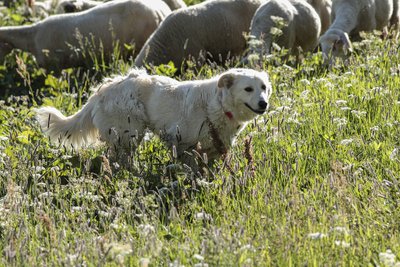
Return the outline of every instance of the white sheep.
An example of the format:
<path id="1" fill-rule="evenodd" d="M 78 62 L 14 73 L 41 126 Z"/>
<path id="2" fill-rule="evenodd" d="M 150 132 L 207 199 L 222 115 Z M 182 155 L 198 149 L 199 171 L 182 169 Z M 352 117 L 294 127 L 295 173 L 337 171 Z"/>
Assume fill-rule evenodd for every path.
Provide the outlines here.
<path id="1" fill-rule="evenodd" d="M 321 49 L 325 58 L 328 58 L 330 55 L 334 57 L 341 56 L 351 49 L 352 47 L 349 36 L 353 37 L 357 36 L 362 31 L 371 31 L 376 29 L 384 31 L 388 25 L 393 12 L 393 0 L 333 0 L 332 5 L 332 24 L 325 34 L 321 36 L 320 41 Z"/>
<path id="2" fill-rule="evenodd" d="M 303 51 L 313 51 L 317 46 L 321 28 L 321 21 L 319 16 L 312 6 L 305 1 L 301 0 L 270 0 L 259 7 L 255 14 L 251 23 L 251 29 L 250 36 L 257 41 L 249 41 L 249 55 L 254 54 L 269 54 L 273 42 L 284 48 L 288 49 L 293 53 L 298 54 L 298 47 Z M 283 22 L 280 26 L 278 21 L 283 19 Z M 274 29 L 276 33 L 280 31 L 280 35 L 274 34 Z"/>
<path id="3" fill-rule="evenodd" d="M 63 0 L 58 3 L 58 4 L 56 8 L 56 12 L 57 14 L 68 13 L 78 12 L 86 10 L 94 7 L 104 3 L 104 1 L 84 0 Z M 184 0 L 163 0 L 169 7 L 172 11 L 177 9 L 186 7 L 186 4 L 182 1 Z M 144 1 L 148 1 L 146 0 L 141 0 Z"/>
<path id="4" fill-rule="evenodd" d="M 249 31 L 250 22 L 256 10 L 262 2 L 262 0 L 213 0 L 175 11 L 169 15 L 147 41 L 138 55 L 135 61 L 135 66 L 142 66 L 146 64 L 158 65 L 162 64 L 166 64 L 172 61 L 179 70 L 185 59 L 192 58 L 198 59 L 201 53 L 205 51 L 209 60 L 219 63 L 224 63 L 227 58 L 240 55 L 244 52 L 246 45 L 244 33 Z"/>
<path id="5" fill-rule="evenodd" d="M 40 66 L 57 70 L 64 68 L 83 65 L 92 60 L 88 54 L 91 49 L 98 57 L 102 55 L 100 53 L 102 49 L 106 60 L 113 52 L 118 39 L 121 51 L 127 58 L 131 51 L 124 48 L 124 44 L 133 44 L 138 52 L 147 39 L 163 20 L 171 11 L 165 3 L 159 0 L 146 1 L 134 0 L 115 0 L 82 12 L 67 14 L 54 15 L 34 24 L 26 26 L 12 26 L 0 28 L 0 61 L 4 60 L 4 56 L 13 49 L 17 48 L 32 53 Z"/>
<path id="6" fill-rule="evenodd" d="M 390 22 L 391 27 L 393 27 L 398 30 L 399 26 L 400 14 L 400 10 L 399 8 L 400 4 L 400 0 L 393 0 L 393 12 L 391 17 Z"/>
<path id="7" fill-rule="evenodd" d="M 321 21 L 321 34 L 323 34 L 329 27 L 331 23 L 331 19 L 332 1 L 330 0 L 307 0 L 307 1 L 315 10 L 319 16 Z"/>

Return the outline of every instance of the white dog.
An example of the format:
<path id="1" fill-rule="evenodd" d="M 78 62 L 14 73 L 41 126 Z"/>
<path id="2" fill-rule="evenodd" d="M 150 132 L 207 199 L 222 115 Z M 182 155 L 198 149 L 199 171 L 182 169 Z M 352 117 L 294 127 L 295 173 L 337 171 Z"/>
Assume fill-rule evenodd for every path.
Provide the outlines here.
<path id="1" fill-rule="evenodd" d="M 206 80 L 180 82 L 167 77 L 146 74 L 144 70 L 133 69 L 128 75 L 115 77 L 105 81 L 89 99 L 87 104 L 74 115 L 66 117 L 58 110 L 52 107 L 43 107 L 37 110 L 37 118 L 43 130 L 52 140 L 77 147 L 96 142 L 98 138 L 115 148 L 122 148 L 126 152 L 130 151 L 143 137 L 147 129 L 159 135 L 170 147 L 175 146 L 179 157 L 183 155 L 185 151 L 191 151 L 201 146 L 200 153 L 207 153 L 208 159 L 214 159 L 221 155 L 225 154 L 247 122 L 266 111 L 272 90 L 267 73 L 248 69 L 232 69 L 216 77 Z"/>

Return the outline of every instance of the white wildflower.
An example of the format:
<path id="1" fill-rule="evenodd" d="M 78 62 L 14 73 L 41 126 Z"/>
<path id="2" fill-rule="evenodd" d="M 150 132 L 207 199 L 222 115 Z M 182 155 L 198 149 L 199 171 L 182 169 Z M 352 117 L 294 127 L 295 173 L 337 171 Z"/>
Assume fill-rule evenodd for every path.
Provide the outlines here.
<path id="1" fill-rule="evenodd" d="M 208 214 L 204 212 L 198 212 L 200 213 L 196 213 L 194 217 L 195 217 L 195 219 L 199 221 L 204 220 L 208 221 L 211 220 L 212 220 L 212 219 L 211 215 Z"/>
<path id="2" fill-rule="evenodd" d="M 344 241 L 335 240 L 337 241 L 333 242 L 336 244 L 334 245 L 340 246 L 344 248 L 346 248 L 350 247 L 350 243 L 348 243 Z"/>
<path id="3" fill-rule="evenodd" d="M 141 258 L 139 261 L 139 267 L 148 267 L 150 263 L 150 259 L 148 258 Z"/>
<path id="4" fill-rule="evenodd" d="M 279 112 L 289 111 L 292 109 L 290 107 L 286 106 L 280 106 L 282 107 L 278 107 L 275 109 Z"/>
<path id="5" fill-rule="evenodd" d="M 98 213 L 100 217 L 108 218 L 111 217 L 111 213 L 104 211 L 100 210 Z"/>
<path id="6" fill-rule="evenodd" d="M 287 121 L 288 122 L 295 123 L 293 124 L 301 125 L 301 124 L 296 118 L 290 117 L 289 117 Z"/>
<path id="7" fill-rule="evenodd" d="M 61 159 L 66 160 L 70 159 L 73 157 L 70 155 L 63 155 L 62 154 Z"/>
<path id="8" fill-rule="evenodd" d="M 32 166 L 32 171 L 36 172 L 40 172 L 45 170 L 45 167 L 41 166 Z"/>
<path id="9" fill-rule="evenodd" d="M 258 39 L 254 36 L 250 36 L 248 43 L 249 46 L 252 47 L 259 47 L 263 46 L 264 42 L 262 40 Z"/>
<path id="10" fill-rule="evenodd" d="M 340 143 L 340 145 L 344 145 L 345 146 L 351 144 L 353 141 L 353 139 L 343 139 Z"/>
<path id="11" fill-rule="evenodd" d="M 169 263 L 169 267 L 184 267 L 184 265 L 181 265 L 179 261 L 178 260 L 174 260 L 176 261 Z"/>
<path id="12" fill-rule="evenodd" d="M 203 256 L 198 254 L 194 254 L 193 257 L 193 258 L 197 260 L 202 261 L 204 260 L 204 257 Z"/>
<path id="13" fill-rule="evenodd" d="M 304 85 L 308 86 L 312 84 L 311 83 L 308 79 L 301 79 L 299 82 Z"/>
<path id="14" fill-rule="evenodd" d="M 139 234 L 140 234 L 145 237 L 146 237 L 154 233 L 155 233 L 155 229 L 154 226 L 147 224 L 142 224 L 138 226 L 138 228 Z"/>
<path id="15" fill-rule="evenodd" d="M 71 212 L 73 213 L 80 212 L 84 209 L 81 208 L 83 207 L 75 206 L 71 208 Z"/>
<path id="16" fill-rule="evenodd" d="M 315 82 L 318 84 L 323 84 L 327 82 L 328 80 L 325 78 L 317 78 L 319 79 L 315 79 Z"/>
<path id="17" fill-rule="evenodd" d="M 271 111 L 267 114 L 271 117 L 275 116 L 278 112 L 279 113 L 278 111 L 274 110 Z"/>
<path id="18" fill-rule="evenodd" d="M 32 177 L 36 180 L 41 178 L 43 176 L 41 174 L 35 173 L 37 174 L 32 174 Z"/>
<path id="19" fill-rule="evenodd" d="M 258 61 L 260 60 L 260 56 L 258 54 L 254 53 L 253 53 L 249 55 L 248 54 L 247 60 L 251 62 Z"/>
<path id="20" fill-rule="evenodd" d="M 125 229 L 126 229 L 126 226 L 123 224 L 115 223 L 111 223 L 110 225 L 110 229 L 111 228 L 118 231 Z"/>
<path id="21" fill-rule="evenodd" d="M 279 83 L 277 87 L 281 88 L 285 88 L 289 87 L 289 84 L 285 83 Z"/>
<path id="22" fill-rule="evenodd" d="M 50 148 L 49 151 L 51 154 L 59 154 L 60 153 L 60 149 L 56 149 Z"/>
<path id="23" fill-rule="evenodd" d="M 251 244 L 247 244 L 243 246 L 239 249 L 242 251 L 251 251 L 255 252 L 256 251 L 254 247 L 254 246 L 251 245 Z"/>
<path id="24" fill-rule="evenodd" d="M 283 31 L 282 33 L 282 30 L 276 27 L 271 27 L 270 32 L 271 35 L 278 36 L 282 35 Z"/>
<path id="25" fill-rule="evenodd" d="M 76 260 L 80 257 L 79 256 L 78 254 L 69 254 L 67 255 L 67 259 L 69 263 L 69 264 L 74 265 L 75 265 Z"/>
<path id="26" fill-rule="evenodd" d="M 60 171 L 60 167 L 58 166 L 54 166 L 50 168 L 51 171 L 56 172 Z"/>
<path id="27" fill-rule="evenodd" d="M 334 118 L 333 121 L 336 125 L 336 126 L 340 128 L 341 127 L 347 125 L 347 119 L 345 118 Z"/>
<path id="28" fill-rule="evenodd" d="M 400 266 L 400 262 L 396 262 L 396 255 L 389 249 L 385 251 L 387 252 L 383 252 L 379 253 L 379 258 L 380 262 L 384 264 L 385 266 L 396 267 Z"/>
<path id="29" fill-rule="evenodd" d="M 349 71 L 346 72 L 342 75 L 345 76 L 352 76 L 355 74 L 353 72 Z"/>
<path id="30" fill-rule="evenodd" d="M 53 193 L 51 192 L 46 192 L 39 194 L 39 196 L 37 197 L 42 198 L 48 198 L 53 196 Z"/>
<path id="31" fill-rule="evenodd" d="M 349 232 L 347 228 L 339 226 L 337 226 L 333 228 L 332 231 L 333 231 L 345 234 L 347 235 Z"/>
<path id="32" fill-rule="evenodd" d="M 397 159 L 399 152 L 399 148 L 394 148 L 394 149 L 391 153 L 389 157 L 390 160 L 394 160 Z"/>
<path id="33" fill-rule="evenodd" d="M 303 90 L 305 91 L 301 92 L 300 97 L 306 99 L 307 99 L 310 92 L 310 90 Z"/>
<path id="34" fill-rule="evenodd" d="M 307 237 L 314 240 L 315 239 L 321 239 L 327 237 L 327 235 L 323 233 L 315 232 L 317 233 L 312 233 L 308 234 L 308 236 Z"/>
<path id="35" fill-rule="evenodd" d="M 254 266 L 253 260 L 251 258 L 247 258 L 246 261 L 245 259 L 242 266 Z"/>
<path id="36" fill-rule="evenodd" d="M 47 184 L 43 182 L 39 182 L 38 184 L 37 182 L 37 187 L 40 188 L 46 188 Z"/>
<path id="37" fill-rule="evenodd" d="M 338 100 L 334 103 L 336 103 L 336 105 L 340 106 L 348 104 L 347 103 L 347 101 L 345 100 Z"/>
<path id="38" fill-rule="evenodd" d="M 5 136 L 0 136 L 0 141 L 7 141 L 9 138 Z"/>
<path id="39" fill-rule="evenodd" d="M 363 111 L 353 110 L 352 109 L 351 114 L 358 118 L 360 118 L 366 115 L 366 111 Z"/>
<path id="40" fill-rule="evenodd" d="M 370 130 L 371 132 L 375 132 L 374 133 L 379 131 L 380 130 L 379 126 L 373 126 L 375 127 L 371 127 Z"/>
<path id="41" fill-rule="evenodd" d="M 124 256 L 129 254 L 133 252 L 132 247 L 130 244 L 114 243 L 113 243 L 109 245 L 113 248 L 111 248 L 110 253 L 116 255 L 114 256 L 120 255 Z"/>
<path id="42" fill-rule="evenodd" d="M 330 82 L 326 82 L 325 84 L 325 88 L 326 87 L 329 89 L 333 89 L 334 88 L 334 84 L 333 84 Z"/>

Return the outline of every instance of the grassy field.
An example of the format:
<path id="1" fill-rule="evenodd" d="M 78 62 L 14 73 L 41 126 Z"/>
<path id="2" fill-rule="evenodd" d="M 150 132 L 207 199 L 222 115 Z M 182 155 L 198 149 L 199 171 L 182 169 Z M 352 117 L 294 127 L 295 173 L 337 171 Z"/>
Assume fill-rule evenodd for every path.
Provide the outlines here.
<path id="1" fill-rule="evenodd" d="M 229 155 L 228 167 L 219 161 L 206 177 L 199 177 L 183 169 L 172 176 L 165 167 L 175 163 L 173 155 L 155 138 L 142 144 L 136 155 L 131 172 L 123 169 L 111 170 L 104 158 L 106 147 L 100 147 L 79 151 L 69 151 L 51 144 L 41 131 L 34 119 L 33 108 L 44 104 L 55 106 L 68 114 L 75 113 L 87 99 L 90 87 L 111 73 L 126 72 L 132 63 L 115 60 L 111 66 L 95 66 L 92 70 L 68 69 L 58 76 L 38 68 L 30 55 L 18 51 L 9 56 L 0 69 L 0 234 L 1 266 L 285 266 L 400 266 L 400 66 L 399 43 L 394 40 L 382 40 L 371 34 L 362 42 L 355 45 L 355 52 L 346 63 L 337 63 L 330 71 L 321 66 L 321 54 L 309 55 L 299 67 L 282 63 L 278 57 L 270 57 L 262 66 L 270 75 L 274 90 L 270 111 L 248 126 Z M 192 68 L 177 78 L 184 80 L 208 77 L 221 72 L 223 68 L 204 67 L 199 70 Z M 3 10 L 2 25 L 28 23 L 14 9 L 8 13 Z M 168 74 L 169 68 L 158 68 L 157 72 Z M 251 157 L 242 155 L 249 148 Z"/>

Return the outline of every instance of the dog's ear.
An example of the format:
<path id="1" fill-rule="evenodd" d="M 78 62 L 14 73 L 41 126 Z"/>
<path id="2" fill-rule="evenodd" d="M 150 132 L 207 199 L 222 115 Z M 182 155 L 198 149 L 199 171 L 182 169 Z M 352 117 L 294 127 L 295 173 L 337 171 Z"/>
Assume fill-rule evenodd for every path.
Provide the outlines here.
<path id="1" fill-rule="evenodd" d="M 230 73 L 228 73 L 221 76 L 218 81 L 218 86 L 219 88 L 223 88 L 224 87 L 228 89 L 233 85 L 234 81 L 234 75 Z"/>

